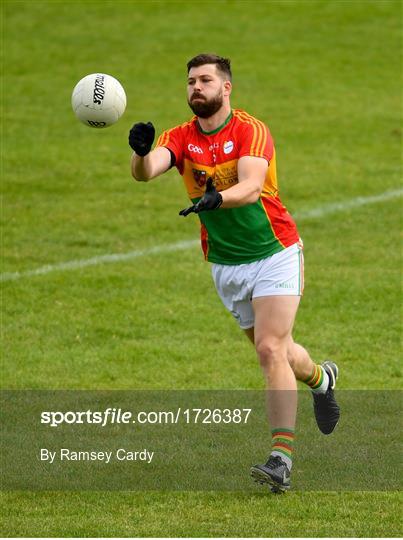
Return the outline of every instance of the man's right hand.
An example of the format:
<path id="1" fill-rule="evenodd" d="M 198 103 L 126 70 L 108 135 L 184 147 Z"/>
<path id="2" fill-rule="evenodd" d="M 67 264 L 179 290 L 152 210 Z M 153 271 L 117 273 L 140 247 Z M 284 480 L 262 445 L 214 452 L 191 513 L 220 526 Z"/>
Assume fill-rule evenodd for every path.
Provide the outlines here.
<path id="1" fill-rule="evenodd" d="M 131 148 L 135 151 L 137 155 L 143 157 L 149 153 L 151 149 L 154 140 L 155 134 L 155 128 L 151 122 L 145 123 L 140 122 L 133 125 L 129 133 L 129 144 Z"/>

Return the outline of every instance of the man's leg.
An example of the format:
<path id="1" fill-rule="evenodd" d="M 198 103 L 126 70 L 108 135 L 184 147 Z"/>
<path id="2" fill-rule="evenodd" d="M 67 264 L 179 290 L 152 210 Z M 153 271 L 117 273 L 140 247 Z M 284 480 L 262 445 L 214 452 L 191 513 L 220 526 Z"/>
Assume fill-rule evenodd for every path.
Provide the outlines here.
<path id="1" fill-rule="evenodd" d="M 321 432 L 325 434 L 329 434 L 333 432 L 340 418 L 340 409 L 335 398 L 334 391 L 338 374 L 338 367 L 334 362 L 326 361 L 319 365 L 314 363 L 307 352 L 302 346 L 294 343 L 291 336 L 288 348 L 288 360 L 292 368 L 297 379 L 308 385 L 312 391 L 314 406 L 314 412 L 317 424 Z"/>
<path id="2" fill-rule="evenodd" d="M 338 422 L 340 417 L 340 410 L 334 395 L 334 389 L 338 375 L 338 370 L 337 365 L 333 362 L 327 361 L 320 365 L 314 363 L 306 349 L 300 345 L 294 342 L 292 336 L 290 335 L 287 347 L 287 358 L 297 380 L 301 381 L 308 385 L 312 390 L 314 402 L 314 407 L 315 417 L 319 428 L 324 434 L 328 434 L 332 433 Z M 244 330 L 251 343 L 255 343 L 255 336 L 254 327 Z"/>
<path id="3" fill-rule="evenodd" d="M 296 391 L 297 387 L 296 380 L 288 360 L 287 349 L 300 299 L 298 296 L 268 296 L 256 298 L 252 302 L 255 314 L 254 341 L 256 350 L 263 372 L 268 390 L 272 390 L 272 396 L 269 392 L 269 401 L 272 406 L 269 411 L 269 420 L 272 425 L 289 425 L 294 428 L 297 402 Z M 283 407 L 277 400 L 285 401 L 290 405 Z M 282 397 L 281 391 L 285 391 L 286 396 Z"/>
<path id="4" fill-rule="evenodd" d="M 294 342 L 292 336 L 290 335 L 287 346 L 287 355 L 288 361 L 294 373 L 296 379 L 300 381 L 305 382 L 311 378 L 317 365 L 311 358 L 307 350 L 301 345 Z M 255 345 L 254 327 L 244 330 L 244 331 L 249 340 Z"/>
<path id="5" fill-rule="evenodd" d="M 309 354 L 305 348 L 299 344 L 294 342 L 292 336 L 290 336 L 287 351 L 288 360 L 297 380 L 304 381 L 309 378 L 314 369 L 315 365 Z"/>
<path id="6" fill-rule="evenodd" d="M 289 363 L 297 380 L 304 381 L 312 372 L 315 365 L 309 354 L 304 347 L 294 342 L 292 337 L 290 334 L 287 347 L 287 355 Z M 255 344 L 254 327 L 243 330 L 252 344 Z"/>
<path id="7" fill-rule="evenodd" d="M 289 489 L 289 475 L 292 464 L 292 453 L 297 407 L 297 388 L 296 379 L 288 360 L 287 349 L 300 299 L 300 296 L 267 296 L 256 298 L 252 300 L 255 317 L 254 340 L 255 347 L 266 382 L 268 418 L 272 433 L 272 447 L 269 459 L 265 465 L 257 465 L 252 468 L 251 473 L 255 480 L 262 483 L 267 482 L 279 490 Z"/>

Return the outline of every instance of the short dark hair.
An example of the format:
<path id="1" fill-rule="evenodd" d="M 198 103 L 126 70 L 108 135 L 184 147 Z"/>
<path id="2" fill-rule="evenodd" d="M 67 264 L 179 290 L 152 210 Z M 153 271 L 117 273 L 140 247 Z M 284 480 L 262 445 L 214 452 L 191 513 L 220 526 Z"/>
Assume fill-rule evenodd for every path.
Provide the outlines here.
<path id="1" fill-rule="evenodd" d="M 191 59 L 187 64 L 187 69 L 189 74 L 190 69 L 194 67 L 198 67 L 202 65 L 209 64 L 215 64 L 218 70 L 223 74 L 228 77 L 229 80 L 232 80 L 231 63 L 230 59 L 221 57 L 214 54 L 199 54 Z"/>

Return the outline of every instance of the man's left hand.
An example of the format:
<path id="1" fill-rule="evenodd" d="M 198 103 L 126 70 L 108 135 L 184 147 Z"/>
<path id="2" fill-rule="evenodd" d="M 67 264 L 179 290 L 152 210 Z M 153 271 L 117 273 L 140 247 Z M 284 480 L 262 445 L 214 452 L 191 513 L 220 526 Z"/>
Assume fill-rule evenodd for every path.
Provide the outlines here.
<path id="1" fill-rule="evenodd" d="M 221 193 L 217 191 L 214 185 L 212 177 L 209 177 L 206 184 L 206 189 L 205 193 L 201 199 L 195 204 L 187 208 L 180 211 L 179 215 L 185 216 L 193 212 L 197 214 L 200 212 L 218 209 L 221 205 L 223 201 Z"/>

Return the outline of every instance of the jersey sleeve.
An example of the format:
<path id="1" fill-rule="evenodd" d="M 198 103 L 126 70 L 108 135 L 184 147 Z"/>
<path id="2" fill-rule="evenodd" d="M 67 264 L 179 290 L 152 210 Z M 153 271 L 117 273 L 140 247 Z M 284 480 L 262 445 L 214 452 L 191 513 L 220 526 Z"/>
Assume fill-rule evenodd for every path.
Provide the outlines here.
<path id="1" fill-rule="evenodd" d="M 245 156 L 260 157 L 266 159 L 269 163 L 273 156 L 274 150 L 274 144 L 268 127 L 262 122 L 258 120 L 252 120 L 254 121 L 244 123 L 241 138 L 239 157 Z"/>
<path id="2" fill-rule="evenodd" d="M 183 137 L 180 126 L 168 130 L 162 132 L 158 139 L 155 147 L 164 147 L 170 150 L 174 154 L 175 158 L 175 164 L 179 171 L 182 167 L 183 157 Z"/>

